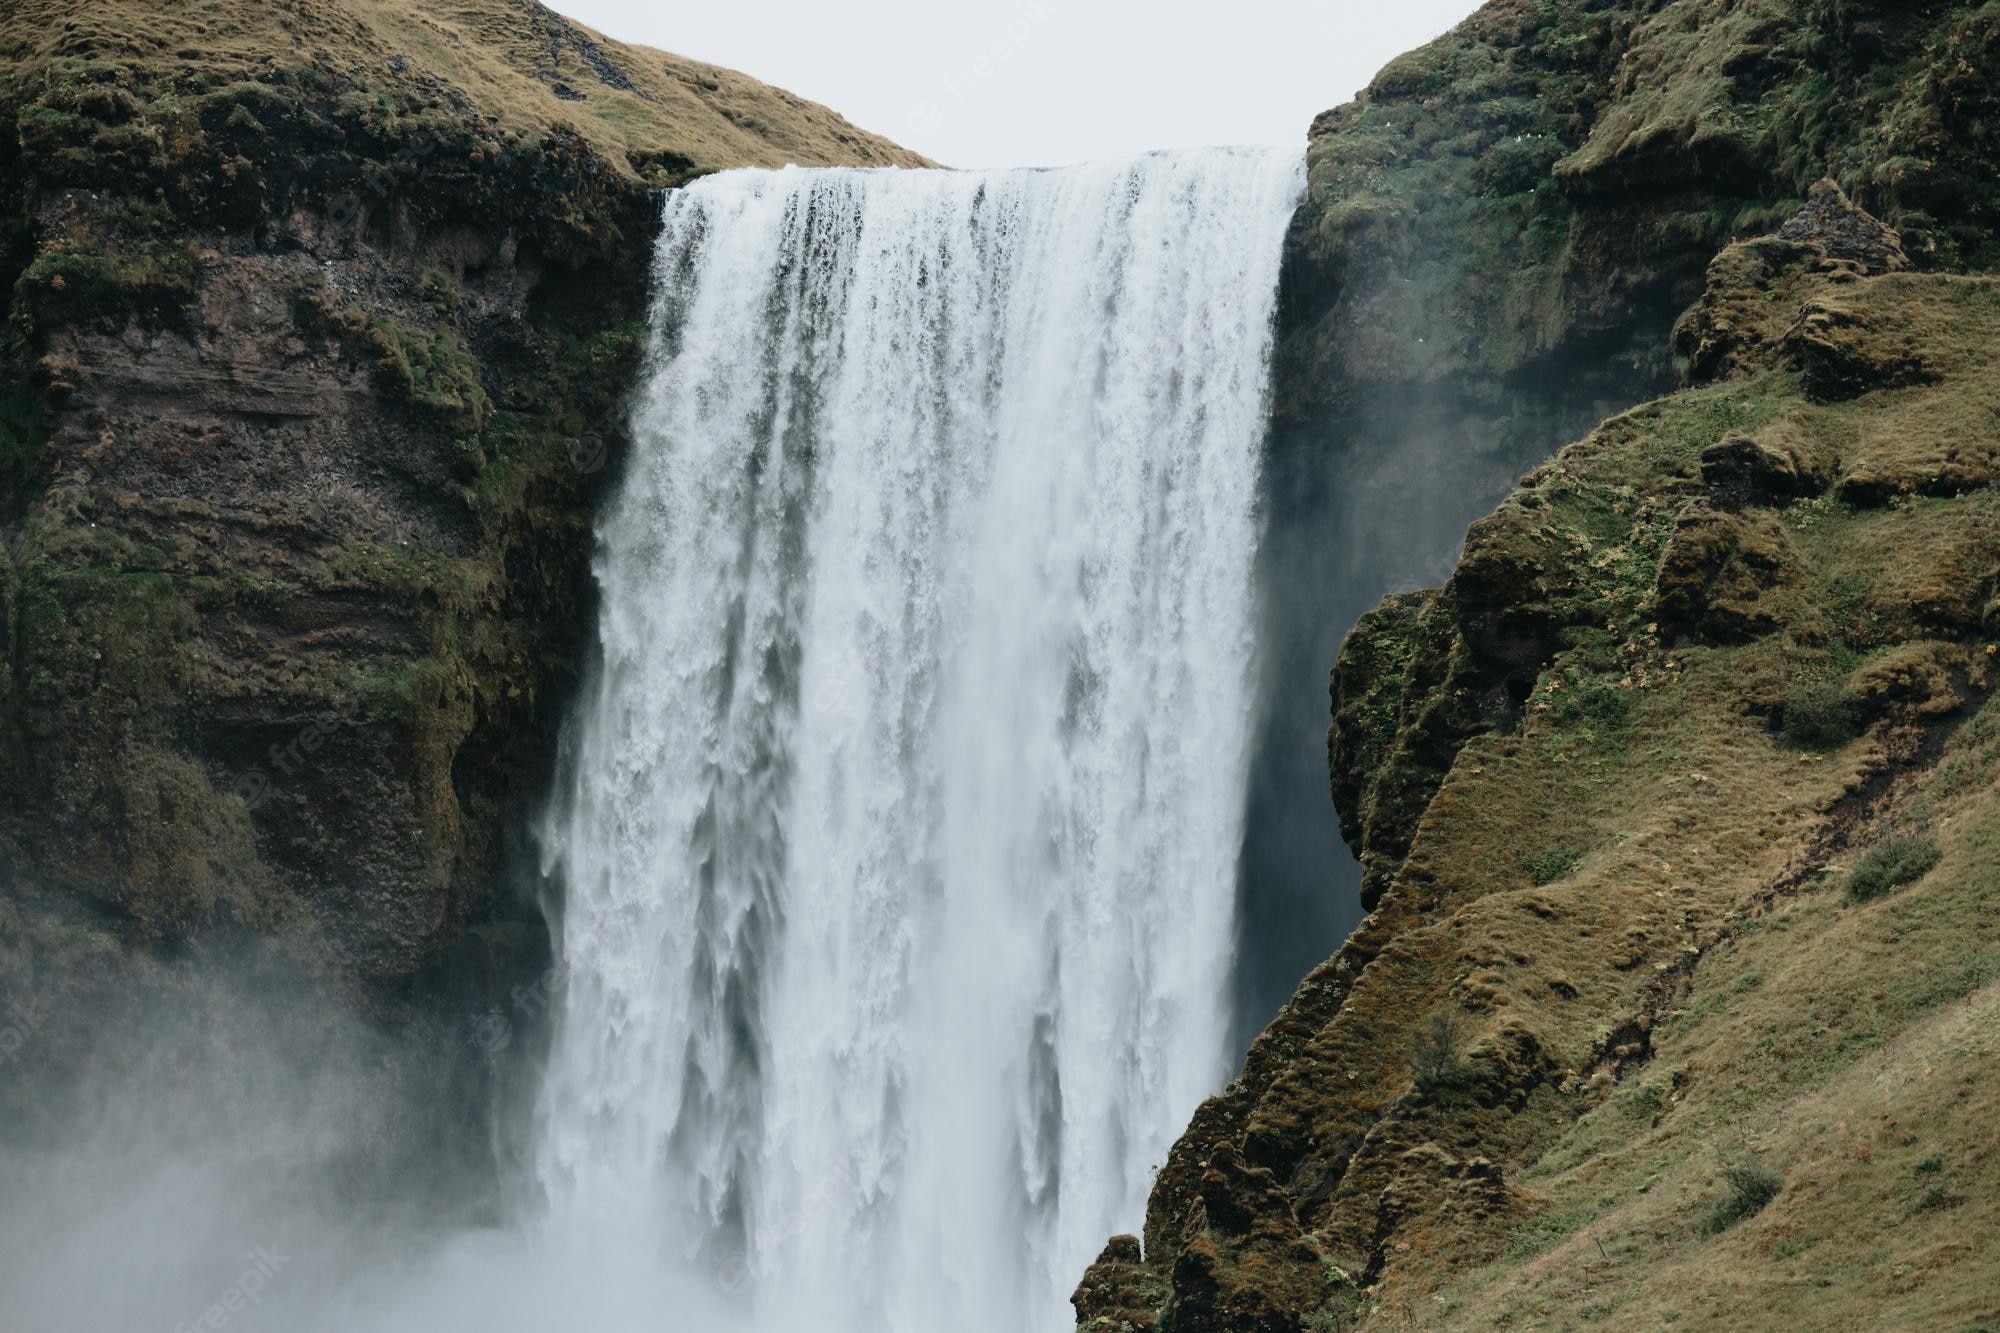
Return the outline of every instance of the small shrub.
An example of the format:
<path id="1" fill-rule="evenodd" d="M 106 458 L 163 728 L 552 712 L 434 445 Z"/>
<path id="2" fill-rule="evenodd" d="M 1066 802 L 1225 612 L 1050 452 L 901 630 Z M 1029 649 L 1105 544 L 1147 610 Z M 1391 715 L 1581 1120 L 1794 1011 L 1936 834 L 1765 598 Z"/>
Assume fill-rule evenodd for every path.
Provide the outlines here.
<path id="1" fill-rule="evenodd" d="M 1510 1260 L 1523 1261 L 1535 1258 L 1549 1251 L 1559 1242 L 1575 1233 L 1587 1220 L 1583 1215 L 1569 1210 L 1558 1210 L 1539 1214 L 1514 1227 L 1508 1234 L 1505 1256 Z"/>
<path id="2" fill-rule="evenodd" d="M 1577 869 L 1583 858 L 1581 852 L 1566 848 L 1551 848 L 1527 858 L 1525 865 L 1534 883 L 1539 886 L 1550 884 L 1567 877 Z"/>
<path id="3" fill-rule="evenodd" d="M 1463 1054 L 1465 1035 L 1463 1022 L 1455 1012 L 1439 1011 L 1418 1031 L 1412 1041 L 1409 1059 L 1416 1091 L 1427 1096 L 1462 1088 L 1469 1080 L 1470 1070 Z"/>
<path id="4" fill-rule="evenodd" d="M 1788 696 L 1783 708 L 1780 733 L 1785 743 L 1799 749 L 1814 751 L 1830 751 L 1845 745 L 1860 733 L 1860 717 L 1857 702 L 1839 681 L 1819 680 L 1798 685 Z"/>
<path id="5" fill-rule="evenodd" d="M 1761 1211 L 1782 1191 L 1782 1177 L 1756 1161 L 1726 1162 L 1721 1172 L 1725 1191 L 1712 1207 L 1704 1223 L 1705 1232 L 1711 1235 L 1718 1234 L 1738 1222 Z"/>
<path id="6" fill-rule="evenodd" d="M 1344 1307 L 1328 1306 L 1312 1312 L 1305 1316 L 1301 1326 L 1305 1333 L 1345 1333 L 1355 1327 L 1355 1319 L 1352 1311 Z"/>
<path id="7" fill-rule="evenodd" d="M 1666 1085 L 1661 1082 L 1649 1082 L 1638 1087 L 1631 1095 L 1630 1106 L 1635 1115 L 1648 1119 L 1656 1119 L 1665 1103 Z"/>
<path id="8" fill-rule="evenodd" d="M 1943 855 L 1935 839 L 1924 836 L 1894 835 L 1872 848 L 1861 857 L 1850 874 L 1846 888 L 1848 901 L 1859 904 L 1872 901 L 1919 879 L 1937 865 Z"/>
<path id="9" fill-rule="evenodd" d="M 1628 717 L 1631 702 L 1629 692 L 1603 679 L 1592 678 L 1571 682 L 1569 688 L 1556 691 L 1548 697 L 1548 711 L 1550 716 L 1565 722 L 1593 722 L 1612 727 L 1622 724 Z"/>

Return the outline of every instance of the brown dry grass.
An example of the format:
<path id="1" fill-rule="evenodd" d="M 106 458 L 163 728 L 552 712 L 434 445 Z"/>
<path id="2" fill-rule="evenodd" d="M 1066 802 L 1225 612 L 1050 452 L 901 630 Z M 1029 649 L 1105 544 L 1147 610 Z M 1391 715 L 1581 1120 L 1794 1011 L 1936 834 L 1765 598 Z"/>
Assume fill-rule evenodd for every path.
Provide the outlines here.
<path id="1" fill-rule="evenodd" d="M 528 0 L 199 0 L 167 5 L 151 0 L 11 0 L 0 17 L 0 72 L 35 73 L 63 60 L 92 59 L 145 67 L 159 93 L 213 85 L 217 76 L 245 82 L 266 82 L 290 67 L 311 67 L 359 90 L 414 91 L 496 119 L 501 130 L 536 140 L 554 130 L 574 130 L 618 168 L 643 173 L 657 155 L 671 154 L 676 174 L 742 165 L 828 164 L 927 165 L 920 157 L 855 127 L 831 111 L 733 71 L 604 38 Z"/>
<path id="2" fill-rule="evenodd" d="M 1978 480 L 1934 482 L 1940 459 L 1984 457 L 1959 431 L 2000 393 L 1988 282 L 1896 275 L 1842 286 L 1837 297 L 1878 340 L 1862 352 L 1886 359 L 1918 345 L 1936 382 L 1814 405 L 1791 376 L 1693 390 L 1610 423 L 1546 469 L 1522 530 L 1568 558 L 1611 612 L 1603 628 L 1578 635 L 1541 679 L 1520 731 L 1468 743 L 1426 814 L 1401 877 L 1369 924 L 1389 944 L 1360 977 L 1339 1017 L 1312 1040 L 1305 1081 L 1322 1097 L 1335 1076 L 1375 1090 L 1316 1111 L 1359 1130 L 1398 1092 L 1395 1037 L 1446 998 L 1483 1021 L 1474 1054 L 1532 1089 L 1520 1104 L 1446 1107 L 1420 1124 L 1430 1140 L 1505 1163 L 1513 1215 L 1472 1217 L 1444 1198 L 1400 1222 L 1368 1327 L 1986 1328 L 2000 1318 L 2000 1038 L 2000 786 L 2000 702 L 1982 707 L 1992 684 L 1985 599 L 2000 561 L 2000 499 Z M 1833 495 L 1773 510 L 1796 554 L 1779 632 L 1742 644 L 1662 644 L 1648 632 L 1644 558 L 1619 579 L 1642 529 L 1624 518 L 1648 495 L 1694 497 L 1694 454 L 1725 430 L 1747 427 L 1838 459 L 1838 476 L 1892 476 L 1889 500 L 1850 505 Z M 1800 677 L 1817 672 L 1875 690 L 1902 688 L 1904 706 L 1855 743 L 1825 754 L 1788 749 L 1762 717 Z M 1943 860 L 1919 881 L 1860 907 L 1840 892 L 1848 864 L 1882 837 L 1913 830 L 1938 839 Z M 1322 1228 L 1345 1245 L 1365 1244 L 1379 1195 L 1410 1159 L 1362 1154 Z M 1783 1176 L 1775 1202 L 1713 1236 L 1705 1225 L 1730 1161 L 1755 1161 Z M 1606 720 L 1563 701 L 1593 677 L 1629 698 Z M 1527 868 L 1558 846 L 1574 870 L 1539 887 Z M 1649 1025 L 1649 1052 L 1616 1053 L 1636 1015 Z"/>

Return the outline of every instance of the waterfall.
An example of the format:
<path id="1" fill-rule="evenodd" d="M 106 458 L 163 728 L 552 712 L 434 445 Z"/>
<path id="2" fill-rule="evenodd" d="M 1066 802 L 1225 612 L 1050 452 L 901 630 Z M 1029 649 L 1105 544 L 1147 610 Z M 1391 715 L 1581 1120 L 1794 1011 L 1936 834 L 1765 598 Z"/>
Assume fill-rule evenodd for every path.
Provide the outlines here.
<path id="1" fill-rule="evenodd" d="M 1137 1227 L 1155 1169 L 1199 1102 L 1228 1078 L 1227 990 L 1250 729 L 1258 482 L 1281 241 L 1303 183 L 1296 154 L 1209 149 L 1052 171 L 977 173 L 789 169 L 718 174 L 666 196 L 649 367 L 634 415 L 635 454 L 600 530 L 601 660 L 574 721 L 570 770 L 544 835 L 549 872 L 564 888 L 560 949 L 566 984 L 539 1115 L 536 1169 L 550 1227 L 588 1230 L 710 1286 L 753 1329 L 1018 1332 L 1067 1326 L 1067 1293 L 1108 1234 Z"/>

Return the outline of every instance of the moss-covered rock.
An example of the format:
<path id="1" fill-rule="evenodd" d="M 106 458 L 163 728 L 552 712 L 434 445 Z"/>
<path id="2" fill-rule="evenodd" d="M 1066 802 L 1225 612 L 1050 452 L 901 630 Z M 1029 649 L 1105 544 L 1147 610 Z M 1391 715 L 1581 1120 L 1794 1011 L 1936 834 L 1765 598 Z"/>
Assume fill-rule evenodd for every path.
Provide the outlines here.
<path id="1" fill-rule="evenodd" d="M 506 849 L 547 779 L 563 692 L 575 678 L 587 619 L 592 508 L 616 469 L 644 320 L 656 187 L 726 166 L 801 162 L 914 163 L 920 160 L 814 106 L 732 73 L 605 41 L 527 0 L 409 8 L 323 0 L 274 7 L 217 0 L 170 6 L 25 0 L 0 15 L 0 274 L 12 316 L 0 362 L 0 859 L 0 899 L 103 932 L 132 970 L 247 935 L 282 942 L 294 965 L 395 1014 L 516 926 L 539 932 L 539 909 L 505 887 Z M 25 929 L 0 995 L 54 966 Z"/>
<path id="2" fill-rule="evenodd" d="M 1279 398 L 1281 446 L 1425 453 L 1425 430 L 1519 457 L 1584 400 L 1686 386 L 1614 415 L 1532 472 L 1471 532 L 1442 589 L 1392 597 L 1353 630 L 1335 669 L 1330 755 L 1341 828 L 1362 860 L 1368 917 L 1252 1047 L 1242 1077 L 1201 1108 L 1154 1184 L 1140 1266 L 1124 1257 L 1116 1290 L 1157 1293 L 1162 1325 L 1223 1331 L 1327 1325 L 1466 1327 L 1714 1316 L 1748 1325 L 1792 1321 L 1807 1271 L 1821 1316 L 1888 1324 L 1960 1318 L 1993 1275 L 1937 1265 L 1891 1285 L 1868 1277 L 1902 1242 L 1857 1168 L 1875 1131 L 1814 1090 L 1913 1116 L 1926 1136 L 1962 1141 L 1963 1108 L 1888 1089 L 1878 1067 L 1935 1089 L 1947 997 L 1990 1008 L 2000 923 L 1977 899 L 2000 821 L 1991 783 L 1969 778 L 1993 671 L 1991 592 L 2000 552 L 1986 452 L 2000 367 L 1989 319 L 1992 161 L 1960 60 L 1994 73 L 1993 4 L 1602 5 L 1493 3 L 1452 36 L 1393 65 L 1360 100 L 1315 127 L 1312 194 L 1294 236 Z M 1791 1170 L 1776 1201 L 1717 1240 L 1710 1232 L 1718 1135 L 1747 1119 L 1829 1191 L 1795 1206 Z M 1950 827 L 1931 870 L 1908 889 L 1855 909 L 1838 892 L 1845 860 L 1884 831 Z M 1442 1012 L 1465 1034 L 1458 1075 L 1439 1081 L 1409 1055 L 1422 1027 Z M 1207 1207 L 1211 1163 L 1239 1161 L 1257 1177 L 1239 1214 Z M 1920 963 L 1851 917 L 1892 911 L 1943 953 Z M 1326 1257 L 1362 1282 L 1352 1304 L 1321 1305 L 1307 1288 Z M 1525 152 L 1533 132 L 1555 135 L 1561 151 Z M 1479 194 L 1538 172 L 1521 196 Z M 1386 407 L 1429 399 L 1398 425 Z M 1267 1304 L 1219 1300 L 1250 1286 Z"/>

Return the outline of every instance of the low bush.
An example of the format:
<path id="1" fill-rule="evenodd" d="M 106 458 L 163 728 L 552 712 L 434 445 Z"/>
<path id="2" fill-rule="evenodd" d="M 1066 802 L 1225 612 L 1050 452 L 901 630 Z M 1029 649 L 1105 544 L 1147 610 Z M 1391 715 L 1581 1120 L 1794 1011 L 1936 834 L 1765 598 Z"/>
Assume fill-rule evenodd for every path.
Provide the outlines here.
<path id="1" fill-rule="evenodd" d="M 1782 1191 L 1782 1177 L 1757 1161 L 1726 1162 L 1722 1170 L 1724 1193 L 1716 1200 L 1704 1222 L 1705 1233 L 1714 1235 L 1763 1210 Z"/>
<path id="2" fill-rule="evenodd" d="M 1848 878 L 1846 892 L 1848 900 L 1855 903 L 1870 902 L 1919 879 L 1938 864 L 1943 853 L 1935 840 L 1926 836 L 1893 835 L 1870 849 L 1856 863 Z"/>
<path id="3" fill-rule="evenodd" d="M 1345 1307 L 1324 1307 L 1305 1316 L 1301 1326 L 1305 1333 L 1346 1333 L 1356 1327 L 1355 1314 Z"/>
<path id="4" fill-rule="evenodd" d="M 1525 866 L 1536 886 L 1548 885 L 1567 877 L 1577 869 L 1583 859 L 1581 853 L 1572 849 L 1559 847 L 1548 849 L 1527 858 Z"/>
<path id="5" fill-rule="evenodd" d="M 1414 1036 L 1409 1057 L 1416 1091 L 1424 1096 L 1457 1090 L 1469 1081 L 1470 1069 L 1464 1057 L 1465 1032 L 1462 1021 L 1456 1013 L 1440 1010 Z"/>
<path id="6" fill-rule="evenodd" d="M 1817 680 L 1798 685 L 1786 699 L 1781 716 L 1780 733 L 1783 740 L 1794 748 L 1817 751 L 1838 749 L 1856 737 L 1861 729 L 1861 721 L 1857 702 L 1840 681 Z"/>

